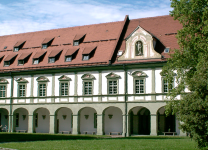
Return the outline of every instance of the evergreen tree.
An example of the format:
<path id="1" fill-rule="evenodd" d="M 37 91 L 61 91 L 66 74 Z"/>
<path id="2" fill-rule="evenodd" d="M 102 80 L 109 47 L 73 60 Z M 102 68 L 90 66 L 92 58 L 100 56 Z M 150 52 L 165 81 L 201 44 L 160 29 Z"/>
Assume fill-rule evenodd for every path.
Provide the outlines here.
<path id="1" fill-rule="evenodd" d="M 208 146 L 208 0 L 172 0 L 171 7 L 174 9 L 169 13 L 184 26 L 180 31 L 179 30 L 177 35 L 178 43 L 180 47 L 178 50 L 174 50 L 174 54 L 172 54 L 170 59 L 168 59 L 167 64 L 163 69 L 161 73 L 169 83 L 173 82 L 175 79 L 177 86 L 169 92 L 170 100 L 167 104 L 166 109 L 166 114 L 175 113 L 177 114 L 179 120 L 182 122 L 180 126 L 182 130 L 188 132 L 194 140 L 196 140 L 199 148 Z M 175 99 L 177 95 L 181 95 L 180 100 Z M 178 75 L 174 76 L 174 71 Z M 169 84 L 169 88 L 171 89 L 171 84 Z"/>

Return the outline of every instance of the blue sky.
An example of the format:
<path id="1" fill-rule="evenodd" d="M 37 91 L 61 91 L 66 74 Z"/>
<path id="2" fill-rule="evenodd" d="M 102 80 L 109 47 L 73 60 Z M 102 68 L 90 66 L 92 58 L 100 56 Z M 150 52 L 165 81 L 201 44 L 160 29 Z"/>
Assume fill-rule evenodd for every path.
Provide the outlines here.
<path id="1" fill-rule="evenodd" d="M 68 27 L 100 23 L 124 20 L 125 15 L 129 15 L 129 18 L 132 19 L 157 16 L 168 15 L 171 10 L 170 4 L 170 0 L 96 0 L 98 1 L 92 0 L 0 0 L 0 36 L 5 35 L 37 31 Z"/>

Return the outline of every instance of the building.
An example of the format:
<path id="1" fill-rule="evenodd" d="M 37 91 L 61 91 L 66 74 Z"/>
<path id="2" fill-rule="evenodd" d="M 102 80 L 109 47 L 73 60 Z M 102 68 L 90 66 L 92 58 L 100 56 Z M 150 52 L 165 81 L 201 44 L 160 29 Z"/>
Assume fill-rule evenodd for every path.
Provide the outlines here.
<path id="1" fill-rule="evenodd" d="M 175 36 L 178 30 L 182 28 L 178 21 L 174 21 L 172 17 L 168 15 L 163 16 L 130 20 L 127 15 L 123 21 L 98 24 L 43 31 L 3 36 L 0 37 L 0 124 L 4 125 L 8 125 L 10 132 L 16 132 L 26 131 L 30 133 L 59 133 L 64 131 L 74 134 L 122 134 L 123 136 L 138 135 L 156 135 L 165 132 L 177 132 L 178 135 L 184 135 L 178 128 L 178 122 L 175 116 L 164 116 L 166 95 L 168 91 L 167 83 L 160 74 L 161 68 L 165 65 L 171 51 L 178 46 Z M 172 83 L 174 87 L 177 83 Z"/>

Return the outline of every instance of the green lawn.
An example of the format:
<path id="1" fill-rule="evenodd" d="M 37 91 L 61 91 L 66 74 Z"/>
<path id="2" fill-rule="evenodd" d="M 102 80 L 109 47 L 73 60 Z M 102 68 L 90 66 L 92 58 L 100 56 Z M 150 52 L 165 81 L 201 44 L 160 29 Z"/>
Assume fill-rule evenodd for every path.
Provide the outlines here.
<path id="1" fill-rule="evenodd" d="M 167 137 L 161 136 L 144 136 L 124 138 L 110 138 L 107 136 L 85 136 L 77 135 L 79 136 L 67 135 L 61 135 L 39 134 L 30 134 L 0 133 L 0 143 L 1 141 L 0 147 L 7 148 L 18 149 L 23 150 L 40 149 L 44 150 L 59 149 L 64 150 L 62 149 L 85 150 L 99 149 L 108 150 L 120 150 L 124 149 L 127 150 L 136 149 L 134 150 L 140 149 L 145 150 L 143 149 L 166 150 L 190 150 L 195 149 L 196 145 L 195 142 L 186 137 L 173 137 L 165 136 Z"/>

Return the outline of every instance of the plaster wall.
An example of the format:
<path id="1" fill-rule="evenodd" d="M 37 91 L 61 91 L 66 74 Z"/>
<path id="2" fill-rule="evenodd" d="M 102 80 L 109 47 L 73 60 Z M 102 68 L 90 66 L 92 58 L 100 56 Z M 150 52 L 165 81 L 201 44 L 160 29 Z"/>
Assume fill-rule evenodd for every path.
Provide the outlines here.
<path id="1" fill-rule="evenodd" d="M 15 120 L 16 118 L 15 114 L 18 113 L 19 113 L 19 126 L 17 127 L 16 128 L 14 124 L 15 130 L 27 130 L 28 132 L 28 113 L 26 109 L 21 108 L 17 110 L 16 110 L 14 114 L 13 113 L 14 117 L 13 115 L 14 123 L 17 121 Z M 27 115 L 26 116 L 25 120 L 23 119 L 23 115 Z"/>

